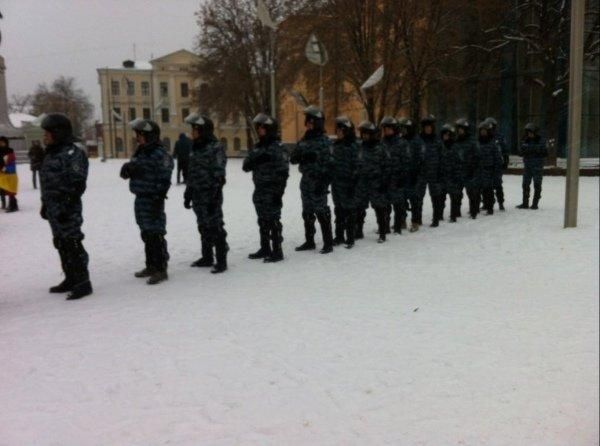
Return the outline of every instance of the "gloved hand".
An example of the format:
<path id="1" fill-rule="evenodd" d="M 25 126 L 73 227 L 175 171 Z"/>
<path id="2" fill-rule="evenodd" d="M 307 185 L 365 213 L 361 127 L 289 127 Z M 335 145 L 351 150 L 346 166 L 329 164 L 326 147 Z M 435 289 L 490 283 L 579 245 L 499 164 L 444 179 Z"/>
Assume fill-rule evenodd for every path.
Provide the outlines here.
<path id="1" fill-rule="evenodd" d="M 217 183 L 220 189 L 221 188 L 226 184 L 226 178 L 225 176 L 221 176 L 217 178 Z"/>
<path id="2" fill-rule="evenodd" d="M 191 209 L 192 207 L 192 195 L 189 189 L 186 189 L 184 193 L 184 208 L 187 209 Z"/>
<path id="3" fill-rule="evenodd" d="M 128 162 L 123 165 L 120 171 L 120 176 L 121 178 L 126 180 L 130 178 L 131 178 L 130 166 L 130 162 Z"/>
<path id="4" fill-rule="evenodd" d="M 47 220 L 48 220 L 47 214 L 46 211 L 46 206 L 44 205 L 43 204 L 40 210 L 40 215 L 42 219 Z"/>

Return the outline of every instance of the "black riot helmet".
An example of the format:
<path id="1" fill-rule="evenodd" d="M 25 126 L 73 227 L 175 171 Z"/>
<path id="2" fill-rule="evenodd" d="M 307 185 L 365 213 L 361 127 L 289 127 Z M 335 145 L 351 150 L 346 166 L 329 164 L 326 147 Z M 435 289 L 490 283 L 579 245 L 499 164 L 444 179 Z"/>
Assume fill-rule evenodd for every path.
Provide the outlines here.
<path id="1" fill-rule="evenodd" d="M 454 124 L 458 131 L 458 129 L 462 129 L 464 130 L 464 134 L 467 135 L 470 133 L 470 129 L 471 127 L 469 121 L 465 118 L 461 118 L 457 120 L 456 119 L 455 124 Z"/>
<path id="2" fill-rule="evenodd" d="M 381 129 L 389 128 L 393 129 L 396 134 L 400 131 L 400 125 L 399 121 L 395 118 L 391 116 L 385 116 L 382 120 L 380 124 Z"/>
<path id="3" fill-rule="evenodd" d="M 537 135 L 539 131 L 539 127 L 534 123 L 530 122 L 531 123 L 527 123 L 524 128 L 526 132 L 531 132 L 535 135 Z"/>
<path id="4" fill-rule="evenodd" d="M 361 122 L 358 128 L 361 135 L 362 141 L 373 141 L 377 140 L 378 130 L 377 126 L 373 123 L 367 120 Z"/>
<path id="5" fill-rule="evenodd" d="M 490 123 L 492 125 L 493 129 L 496 129 L 498 125 L 498 123 L 496 119 L 492 117 L 488 117 L 484 120 Z"/>
<path id="6" fill-rule="evenodd" d="M 147 144 L 148 143 L 159 141 L 160 137 L 160 128 L 156 122 L 149 120 L 139 118 L 134 120 L 129 123 L 129 127 L 137 133 L 143 134 Z"/>
<path id="7" fill-rule="evenodd" d="M 44 117 L 41 123 L 41 128 L 49 132 L 52 136 L 54 144 L 62 144 L 74 142 L 75 139 L 73 135 L 72 123 L 66 115 L 58 113 L 51 113 Z"/>
<path id="8" fill-rule="evenodd" d="M 456 130 L 455 127 L 448 123 L 447 123 L 442 126 L 441 133 L 442 135 L 446 133 L 451 134 L 449 135 L 453 136 L 456 134 Z"/>
<path id="9" fill-rule="evenodd" d="M 323 111 L 320 108 L 313 105 L 310 105 L 304 109 L 305 120 L 305 124 L 312 123 L 313 125 L 313 130 L 319 133 L 323 133 L 324 129 L 325 119 Z"/>
<path id="10" fill-rule="evenodd" d="M 409 118 L 403 117 L 399 119 L 399 126 L 403 135 L 406 137 L 411 138 L 413 137 L 415 133 L 415 129 L 414 122 Z"/>
<path id="11" fill-rule="evenodd" d="M 336 129 L 342 130 L 345 140 L 349 141 L 353 141 L 356 139 L 355 128 L 353 123 L 348 117 L 344 116 L 339 116 L 335 120 Z"/>
<path id="12" fill-rule="evenodd" d="M 429 136 L 431 136 L 435 135 L 435 125 L 437 120 L 436 120 L 435 116 L 431 115 L 429 115 L 421 119 L 421 130 L 424 135 L 425 133 L 425 128 L 429 126 L 432 130 Z"/>
<path id="13" fill-rule="evenodd" d="M 202 139 L 210 139 L 214 138 L 214 123 L 208 116 L 197 113 L 192 113 L 185 119 L 185 123 L 191 125 L 193 129 L 195 129 L 199 131 Z"/>
<path id="14" fill-rule="evenodd" d="M 276 120 L 270 116 L 264 113 L 259 113 L 252 121 L 256 129 L 260 128 L 264 128 L 266 131 L 266 135 L 263 139 L 274 140 L 277 138 L 278 130 L 278 124 Z"/>
<path id="15" fill-rule="evenodd" d="M 493 130 L 493 126 L 489 121 L 485 120 L 479 124 L 478 127 L 479 134 L 479 138 L 489 139 L 493 136 L 492 134 Z M 486 134 L 484 137 L 482 134 L 483 130 L 484 132 L 485 130 Z"/>

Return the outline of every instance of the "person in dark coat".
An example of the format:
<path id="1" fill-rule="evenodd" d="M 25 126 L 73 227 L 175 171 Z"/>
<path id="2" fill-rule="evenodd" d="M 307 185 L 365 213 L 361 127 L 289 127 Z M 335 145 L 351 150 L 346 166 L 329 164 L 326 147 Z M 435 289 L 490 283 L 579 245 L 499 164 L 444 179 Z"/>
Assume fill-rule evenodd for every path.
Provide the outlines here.
<path id="1" fill-rule="evenodd" d="M 548 153 L 545 141 L 539 134 L 539 128 L 533 123 L 528 123 L 525 127 L 525 136 L 520 148 L 520 154 L 523 158 L 524 164 L 524 170 L 522 187 L 523 189 L 523 203 L 516 208 L 523 209 L 528 209 L 531 183 L 533 182 L 534 186 L 534 194 L 531 209 L 537 210 L 541 197 L 545 158 L 547 158 Z"/>
<path id="2" fill-rule="evenodd" d="M 496 119 L 492 117 L 489 117 L 485 120 L 490 123 L 492 136 L 503 160 L 501 165 L 497 166 L 494 178 L 494 188 L 496 199 L 498 203 L 500 212 L 505 210 L 504 204 L 503 173 L 508 168 L 509 162 L 510 152 L 505 136 L 498 131 L 498 123 Z"/>
<path id="3" fill-rule="evenodd" d="M 171 178 L 173 167 L 173 160 L 167 149 L 160 141 L 160 128 L 154 121 L 140 119 L 136 119 L 129 124 L 135 133 L 138 145 L 130 161 L 123 165 L 120 174 L 121 178 L 129 181 L 129 189 L 136 196 L 134 207 L 136 220 L 141 232 L 141 237 L 144 243 L 146 260 L 145 268 L 134 274 L 138 278 L 147 278 L 147 284 L 154 285 L 168 280 L 167 270 L 169 257 L 166 239 L 166 224 L 165 201 L 171 185 Z"/>
<path id="4" fill-rule="evenodd" d="M 422 199 L 425 195 L 425 190 L 428 187 L 433 209 L 433 218 L 430 227 L 438 227 L 441 220 L 443 220 L 444 198 L 444 183 L 442 167 L 442 157 L 445 149 L 435 130 L 436 119 L 432 116 L 427 116 L 421 120 L 421 128 L 420 139 L 424 147 L 423 175 L 419 189 L 419 194 Z"/>
<path id="5" fill-rule="evenodd" d="M 484 121 L 479 126 L 479 144 L 481 156 L 481 186 L 483 201 L 483 208 L 487 211 L 487 215 L 493 215 L 494 211 L 494 184 L 496 172 L 503 162 L 502 157 L 493 137 L 492 126 L 490 122 Z"/>
<path id="6" fill-rule="evenodd" d="M 187 185 L 184 195 L 184 208 L 193 210 L 196 215 L 198 228 L 201 238 L 201 247 L 202 257 L 190 265 L 194 267 L 212 267 L 211 273 L 220 274 L 227 270 L 227 255 L 229 248 L 223 214 L 223 189 L 226 183 L 226 174 L 227 158 L 224 146 L 217 139 L 214 134 L 214 122 L 207 116 L 194 113 L 186 118 L 186 123 L 192 126 L 192 132 L 193 144 L 190 156 Z"/>
<path id="7" fill-rule="evenodd" d="M 30 160 L 30 168 L 32 172 L 32 177 L 33 185 L 34 189 L 37 189 L 37 176 L 41 167 L 44 156 L 44 150 L 41 145 L 40 141 L 35 140 L 37 141 L 33 141 L 32 145 L 28 152 L 28 156 Z"/>
<path id="8" fill-rule="evenodd" d="M 391 176 L 391 156 L 380 142 L 377 126 L 370 121 L 363 121 L 359 126 L 362 143 L 359 150 L 358 161 L 358 177 L 359 207 L 362 211 L 359 217 L 359 225 L 363 225 L 366 211 L 370 203 L 375 212 L 378 226 L 379 243 L 384 243 L 389 232 L 389 222 L 387 209 L 390 203 L 388 195 Z"/>
<path id="9" fill-rule="evenodd" d="M 456 141 L 453 146 L 460 155 L 462 162 L 463 171 L 462 176 L 469 202 L 469 214 L 472 219 L 476 219 L 480 211 L 481 191 L 481 158 L 478 144 L 474 141 L 471 135 L 471 126 L 467 119 L 461 118 L 455 122 L 457 133 Z"/>
<path id="10" fill-rule="evenodd" d="M 315 221 L 317 220 L 321 228 L 323 243 L 321 254 L 327 254 L 333 252 L 333 238 L 331 218 L 331 211 L 328 205 L 329 186 L 331 181 L 331 170 L 332 144 L 325 132 L 325 120 L 323 112 L 317 107 L 309 106 L 304 110 L 306 131 L 304 136 L 297 144 L 291 155 L 290 160 L 292 164 L 299 165 L 299 170 L 302 175 L 300 186 L 302 201 L 303 217 L 305 229 L 305 242 L 296 248 L 296 251 L 314 250 L 316 247 L 314 239 L 315 233 Z"/>
<path id="11" fill-rule="evenodd" d="M 459 150 L 459 146 L 455 145 L 456 137 L 456 131 L 455 127 L 449 124 L 445 124 L 442 128 L 441 133 L 441 137 L 445 147 L 443 159 L 443 166 L 444 188 L 446 193 L 450 199 L 450 222 L 455 223 L 459 217 L 463 193 L 463 164 L 462 155 Z"/>
<path id="12" fill-rule="evenodd" d="M 382 143 L 390 157 L 390 173 L 389 194 L 390 204 L 388 211 L 393 210 L 394 214 L 393 231 L 397 234 L 401 234 L 402 229 L 406 229 L 406 212 L 407 192 L 409 188 L 410 170 L 412 161 L 411 156 L 411 150 L 407 141 L 400 136 L 401 130 L 400 123 L 395 117 L 384 117 L 380 125 L 383 136 Z M 388 221 L 391 221 L 391 217 L 388 212 Z"/>
<path id="13" fill-rule="evenodd" d="M 355 242 L 357 196 L 357 181 L 358 145 L 356 141 L 355 127 L 351 120 L 344 116 L 336 118 L 336 133 L 337 139 L 333 145 L 332 178 L 332 193 L 334 205 L 335 221 L 335 234 L 334 245 L 346 244 L 346 248 L 351 249 Z"/>
<path id="14" fill-rule="evenodd" d="M 256 252 L 249 255 L 249 259 L 264 259 L 264 263 L 274 263 L 284 260 L 282 248 L 283 237 L 282 233 L 281 214 L 283 203 L 283 197 L 289 175 L 289 157 L 285 148 L 279 140 L 277 120 L 261 112 L 252 120 L 258 136 L 258 142 L 248 154 L 243 163 L 243 171 L 251 172 L 255 188 L 253 195 L 253 201 L 258 219 L 260 242 L 260 249 Z"/>
<path id="15" fill-rule="evenodd" d="M 40 171 L 41 203 L 40 216 L 49 222 L 53 237 L 53 243 L 59 254 L 65 278 L 59 285 L 50 288 L 50 293 L 69 293 L 66 300 L 77 300 L 93 293 L 88 270 L 89 257 L 82 243 L 84 236 L 81 227 L 83 222 L 82 211 L 82 197 L 86 189 L 89 163 L 85 152 L 76 146 L 70 121 L 65 115 L 50 113 L 42 120 L 41 127 L 44 131 L 43 141 L 46 147 L 45 154 Z"/>
<path id="16" fill-rule="evenodd" d="M 181 133 L 178 139 L 175 144 L 173 152 L 173 157 L 177 162 L 177 184 L 181 184 L 181 177 L 183 177 L 183 183 L 185 183 L 187 178 L 189 163 L 189 157 L 192 145 L 192 141 L 184 134 L 186 133 Z"/>
<path id="17" fill-rule="evenodd" d="M 408 180 L 405 194 L 407 202 L 405 206 L 406 209 L 410 208 L 411 212 L 411 223 L 410 232 L 417 232 L 422 224 L 422 209 L 423 201 L 419 189 L 422 179 L 425 147 L 421 139 L 417 136 L 414 122 L 408 118 L 401 118 L 399 122 L 401 129 L 402 138 L 409 144 L 411 158 L 408 173 Z"/>

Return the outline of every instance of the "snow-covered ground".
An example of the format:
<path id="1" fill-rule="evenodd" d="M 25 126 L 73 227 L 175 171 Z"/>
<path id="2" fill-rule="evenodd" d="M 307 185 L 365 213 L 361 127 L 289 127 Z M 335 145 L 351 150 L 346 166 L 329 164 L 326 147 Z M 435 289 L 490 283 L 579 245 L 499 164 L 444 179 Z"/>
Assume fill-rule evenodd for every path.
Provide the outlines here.
<path id="1" fill-rule="evenodd" d="M 21 167 L 20 213 L 0 215 L 0 445 L 478 445 L 598 445 L 599 179 L 581 178 L 580 228 L 563 230 L 564 178 L 546 178 L 540 212 L 514 210 L 520 199 L 520 178 L 506 177 L 507 213 L 498 214 L 395 237 L 385 245 L 376 244 L 374 215 L 369 214 L 367 237 L 352 250 L 338 249 L 330 256 L 292 251 L 303 240 L 297 174 L 295 168 L 285 197 L 284 226 L 286 261 L 272 266 L 245 259 L 258 246 L 250 176 L 242 173 L 240 160 L 230 160 L 225 211 L 230 247 L 230 272 L 217 276 L 187 266 L 200 255 L 194 215 L 182 207 L 183 187 L 173 187 L 168 202 L 168 238 L 171 255 L 170 281 L 153 289 L 131 275 L 143 265 L 142 248 L 126 183 L 118 178 L 119 162 L 92 162 L 84 209 L 86 239 L 95 294 L 79 302 L 66 302 L 63 296 L 47 294 L 47 288 L 62 280 L 48 225 L 38 217 L 38 192 L 30 190 L 28 169 Z M 430 219 L 430 204 L 427 200 L 425 218 Z"/>

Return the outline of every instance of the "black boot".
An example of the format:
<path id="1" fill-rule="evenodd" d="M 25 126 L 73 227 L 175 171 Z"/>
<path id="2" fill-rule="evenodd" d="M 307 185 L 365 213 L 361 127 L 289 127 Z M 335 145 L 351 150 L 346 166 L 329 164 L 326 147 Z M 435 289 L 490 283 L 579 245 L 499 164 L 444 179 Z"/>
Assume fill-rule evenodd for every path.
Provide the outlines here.
<path id="1" fill-rule="evenodd" d="M 261 259 L 268 258 L 272 254 L 271 250 L 270 241 L 270 222 L 263 219 L 259 219 L 258 224 L 259 224 L 260 242 L 260 249 L 256 252 L 249 255 L 248 258 L 253 260 L 257 259 Z"/>
<path id="2" fill-rule="evenodd" d="M 529 208 L 533 210 L 538 210 L 538 205 L 541 198 L 541 187 L 535 187 L 534 190 L 534 194 L 531 207 Z"/>
<path id="3" fill-rule="evenodd" d="M 215 245 L 216 263 L 211 272 L 213 274 L 219 274 L 224 272 L 228 269 L 227 260 L 227 254 L 229 250 L 229 247 L 226 241 L 227 232 L 221 227 L 216 237 Z"/>
<path id="4" fill-rule="evenodd" d="M 146 232 L 142 232 L 141 237 L 144 243 L 145 257 L 145 268 L 141 270 L 134 273 L 135 278 L 147 278 L 151 276 L 155 273 L 152 263 L 152 254 L 151 250 L 152 248 L 150 238 L 152 235 Z"/>
<path id="5" fill-rule="evenodd" d="M 366 211 L 363 209 L 357 210 L 356 217 L 355 236 L 355 240 L 359 240 L 364 239 L 364 231 L 363 231 L 366 214 Z"/>
<path id="6" fill-rule="evenodd" d="M 303 213 L 302 216 L 304 221 L 305 233 L 305 243 L 299 246 L 294 250 L 298 251 L 307 251 L 316 249 L 314 238 L 316 230 L 315 227 L 315 215 L 311 213 Z"/>
<path id="7" fill-rule="evenodd" d="M 202 257 L 196 261 L 191 264 L 192 267 L 196 267 L 203 268 L 212 267 L 214 263 L 213 247 L 211 242 L 205 235 L 201 234 L 201 247 Z"/>
<path id="8" fill-rule="evenodd" d="M 155 285 L 168 280 L 168 276 L 167 269 L 169 257 L 166 240 L 162 234 L 153 234 L 150 239 L 151 262 L 151 266 L 153 273 L 148 279 L 146 283 L 149 285 Z"/>
<path id="9" fill-rule="evenodd" d="M 10 213 L 15 212 L 19 210 L 18 205 L 18 203 L 16 197 L 13 195 L 9 195 L 9 202 L 8 207 L 6 210 L 7 213 Z"/>
<path id="10" fill-rule="evenodd" d="M 438 205 L 438 217 L 439 221 L 444 221 L 444 215 L 446 203 L 446 194 L 444 193 L 444 194 L 439 196 L 438 199 L 439 200 Z"/>
<path id="11" fill-rule="evenodd" d="M 272 243 L 271 255 L 265 258 L 264 261 L 266 263 L 275 263 L 284 260 L 282 249 L 283 236 L 282 235 L 282 223 L 278 220 L 274 220 L 269 224 L 271 244 Z"/>
<path id="12" fill-rule="evenodd" d="M 375 210 L 376 218 L 378 226 L 378 235 L 379 233 L 378 243 L 384 243 L 386 240 L 386 217 L 387 212 L 386 208 L 376 208 Z"/>
<path id="13" fill-rule="evenodd" d="M 0 189 L 0 195 L 1 209 L 6 209 L 6 194 L 2 191 Z"/>
<path id="14" fill-rule="evenodd" d="M 354 246 L 355 242 L 356 220 L 356 210 L 348 210 L 346 213 L 346 217 L 344 226 L 346 237 L 346 249 L 350 249 Z"/>
<path id="15" fill-rule="evenodd" d="M 322 254 L 327 254 L 333 252 L 333 238 L 331 220 L 331 213 L 328 208 L 327 210 L 317 215 L 318 220 L 321 228 L 322 236 L 324 245 L 320 252 Z"/>
<path id="16" fill-rule="evenodd" d="M 385 218 L 384 222 L 386 234 L 391 234 L 391 217 L 393 208 L 392 205 L 388 205 L 385 209 Z"/>
<path id="17" fill-rule="evenodd" d="M 335 246 L 337 246 L 345 243 L 344 234 L 344 223 L 346 216 L 345 210 L 339 207 L 334 207 L 335 223 L 335 237 L 333 242 Z"/>
<path id="18" fill-rule="evenodd" d="M 393 232 L 397 234 L 401 234 L 402 232 L 402 221 L 404 221 L 404 227 L 406 224 L 403 217 L 403 213 L 402 206 L 398 204 L 397 204 L 393 206 L 394 212 L 394 217 Z"/>
<path id="19" fill-rule="evenodd" d="M 58 251 L 61 263 L 62 270 L 65 275 L 65 279 L 58 285 L 54 286 L 49 289 L 49 292 L 55 294 L 65 293 L 71 291 L 72 287 L 72 279 L 70 275 L 70 271 L 68 265 L 68 253 L 66 252 L 62 242 L 60 238 L 54 238 L 53 242 L 55 247 Z"/>
<path id="20" fill-rule="evenodd" d="M 529 209 L 529 203 L 530 189 L 527 187 L 523 187 L 523 199 L 521 204 L 516 207 L 518 209 Z"/>
<path id="21" fill-rule="evenodd" d="M 72 281 L 72 287 L 71 292 L 67 295 L 67 300 L 77 300 L 92 294 L 93 291 L 89 276 L 88 265 L 89 257 L 82 244 L 81 240 L 69 239 L 65 241 L 66 247 L 68 271 Z"/>
<path id="22" fill-rule="evenodd" d="M 439 227 L 440 215 L 440 201 L 439 197 L 433 197 L 432 199 L 433 213 L 432 222 L 430 226 L 430 227 L 435 228 Z"/>

